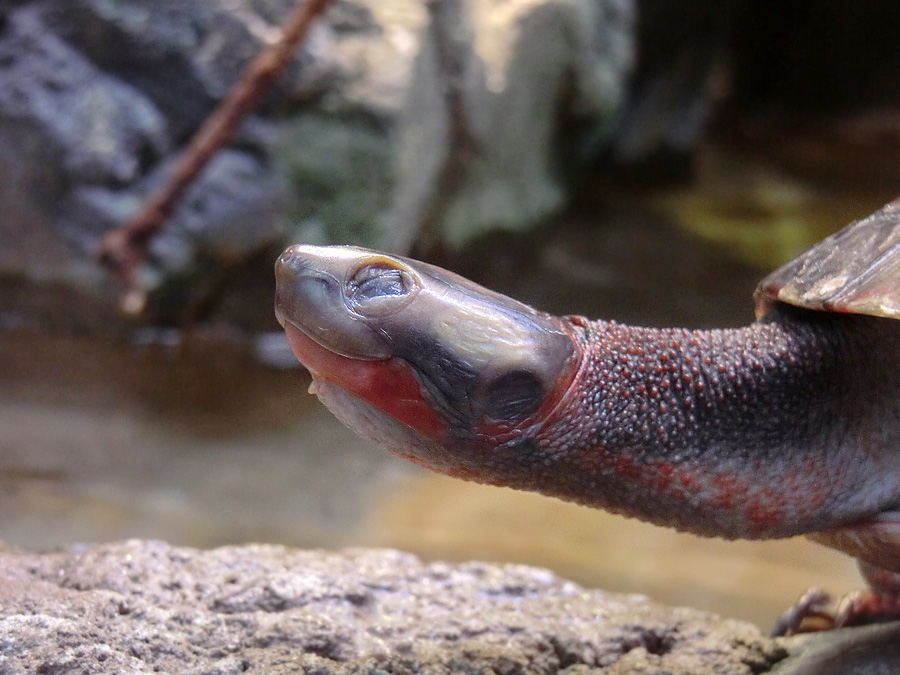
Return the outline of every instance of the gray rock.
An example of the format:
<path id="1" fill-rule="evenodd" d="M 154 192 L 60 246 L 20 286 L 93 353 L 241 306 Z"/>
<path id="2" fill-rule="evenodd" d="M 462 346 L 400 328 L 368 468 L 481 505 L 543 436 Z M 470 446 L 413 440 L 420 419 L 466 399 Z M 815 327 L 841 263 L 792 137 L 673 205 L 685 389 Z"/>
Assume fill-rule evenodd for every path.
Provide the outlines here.
<path id="1" fill-rule="evenodd" d="M 693 610 L 662 607 L 644 598 L 585 590 L 544 570 L 511 565 L 422 563 L 413 556 L 393 551 L 359 550 L 331 553 L 258 545 L 201 551 L 152 542 L 132 541 L 42 554 L 0 548 L 0 672 L 369 673 L 690 673 L 745 674 L 766 672 L 788 655 L 783 645 L 760 635 L 754 626 Z"/>
<path id="2" fill-rule="evenodd" d="M 0 173 L 0 267 L 14 304 L 6 310 L 22 325 L 50 326 L 67 306 L 102 303 L 114 307 L 114 289 L 93 256 L 101 235 L 133 217 L 168 174 L 174 161 L 173 146 L 198 125 L 274 28 L 249 5 L 210 1 L 195 3 L 40 0 L 7 10 L 0 38 L 0 154 L 5 169 Z M 156 318 L 173 318 L 222 278 L 223 271 L 269 245 L 278 250 L 282 241 L 285 182 L 267 162 L 265 126 L 250 120 L 231 149 L 220 153 L 191 188 L 155 243 L 140 279 L 145 292 L 162 291 Z M 298 100 L 318 93 L 333 74 L 328 26 L 314 30 L 275 98 Z M 35 305 L 31 286 L 52 286 L 60 301 Z M 280 16 L 291 3 L 259 0 L 260 11 Z M 108 312 L 96 312 L 97 326 L 83 325 L 79 328 L 103 333 Z M 199 281 L 201 291 L 189 290 Z"/>
<path id="3" fill-rule="evenodd" d="M 149 102 L 141 98 L 133 88 L 101 73 L 67 44 L 46 31 L 33 6 L 11 13 L 0 43 L 0 110 L 6 119 L 32 120 L 44 131 L 49 142 L 66 149 L 62 170 L 84 182 L 118 185 L 130 183 L 140 174 L 142 157 L 145 161 L 162 154 L 168 144 L 164 121 Z"/>
<path id="4" fill-rule="evenodd" d="M 284 224 L 282 220 L 286 191 L 284 180 L 264 159 L 239 150 L 225 149 L 217 154 L 186 193 L 160 233 L 151 243 L 144 271 L 143 286 L 151 290 L 173 280 L 193 279 L 202 281 L 204 272 L 238 262 L 249 253 L 281 241 Z M 168 178 L 172 166 L 163 166 L 148 179 L 146 191 L 149 195 Z"/>
<path id="5" fill-rule="evenodd" d="M 44 29 L 32 6 L 26 6 L 7 16 L 7 25 L 0 35 L 0 156 L 4 160 L 0 178 L 0 210 L 5 215 L 0 223 L 0 272 L 39 281 L 64 280 L 77 284 L 99 272 L 71 247 L 59 229 L 59 218 L 73 185 L 82 184 L 115 188 L 131 183 L 140 176 L 147 162 L 162 155 L 168 144 L 165 122 L 152 105 L 131 87 L 101 73 L 79 53 Z"/>
<path id="6" fill-rule="evenodd" d="M 64 2 L 50 1 L 43 6 L 43 16 L 48 27 L 78 48 L 99 67 L 140 90 L 151 99 L 166 116 L 176 138 L 183 139 L 194 131 L 240 76 L 245 66 L 274 34 L 283 17 L 292 6 L 291 0 L 239 0 L 232 2 L 205 0 L 186 2 L 179 0 L 68 0 Z M 275 86 L 274 99 L 303 100 L 322 93 L 338 75 L 329 24 L 319 24 L 311 32 L 285 74 Z"/>
<path id="7" fill-rule="evenodd" d="M 792 657 L 779 664 L 772 672 L 776 675 L 884 675 L 896 672 L 900 661 L 900 624 L 895 622 L 885 625 L 878 625 L 800 636 L 790 640 Z"/>

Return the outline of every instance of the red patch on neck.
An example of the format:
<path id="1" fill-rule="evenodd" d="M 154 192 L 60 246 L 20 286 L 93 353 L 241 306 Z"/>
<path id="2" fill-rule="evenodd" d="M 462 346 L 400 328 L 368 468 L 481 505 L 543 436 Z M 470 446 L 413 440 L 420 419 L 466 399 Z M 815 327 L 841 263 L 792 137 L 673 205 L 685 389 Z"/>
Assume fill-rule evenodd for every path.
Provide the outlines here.
<path id="1" fill-rule="evenodd" d="M 381 360 L 366 360 L 350 358 L 334 353 L 316 342 L 290 323 L 286 323 L 285 330 L 290 347 L 297 358 L 309 370 L 316 381 L 327 381 L 348 391 L 396 420 L 429 437 L 437 437 L 446 429 L 446 425 L 425 399 L 418 381 L 407 363 L 393 358 Z"/>

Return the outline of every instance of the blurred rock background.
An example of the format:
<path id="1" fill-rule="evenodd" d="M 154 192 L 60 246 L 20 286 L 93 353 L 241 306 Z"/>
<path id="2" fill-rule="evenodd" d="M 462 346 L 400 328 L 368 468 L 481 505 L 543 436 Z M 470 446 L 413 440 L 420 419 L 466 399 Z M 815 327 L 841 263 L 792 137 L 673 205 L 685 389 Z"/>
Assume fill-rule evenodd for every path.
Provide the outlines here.
<path id="1" fill-rule="evenodd" d="M 603 138 L 602 128 L 620 105 L 633 56 L 633 8 L 628 0 L 529 3 L 337 1 L 311 33 L 285 77 L 232 145 L 216 158 L 157 240 L 140 283 L 157 294 L 159 310 L 167 319 L 185 303 L 185 285 L 208 282 L 227 267 L 295 241 L 344 241 L 405 252 L 422 240 L 457 245 L 493 228 L 527 229 L 563 208 L 569 188 L 565 177 L 588 159 L 576 150 Z M 95 297 L 108 281 L 92 258 L 100 234 L 126 221 L 167 175 L 174 156 L 237 79 L 244 65 L 268 42 L 290 0 L 205 0 L 198 2 L 78 0 L 57 2 L 41 0 L 6 9 L 0 44 L 0 130 L 8 169 L 0 176 L 4 225 L 3 270 L 6 276 L 34 285 L 55 283 Z"/>
<path id="2" fill-rule="evenodd" d="M 345 242 L 402 252 L 455 251 L 489 232 L 529 230 L 557 220 L 580 194 L 614 201 L 622 189 L 595 183 L 594 177 L 691 180 L 711 136 L 744 159 L 764 150 L 792 170 L 828 173 L 843 184 L 864 179 L 884 190 L 897 183 L 897 171 L 885 170 L 882 153 L 895 151 L 898 50 L 890 37 L 900 25 L 900 11 L 880 3 L 584 0 L 506 1 L 497 3 L 340 0 L 328 10 L 262 107 L 243 126 L 237 139 L 214 159 L 154 244 L 140 284 L 154 296 L 150 315 L 158 323 L 180 324 L 188 308 L 249 263 L 260 280 L 272 254 L 290 242 Z M 205 0 L 191 3 L 143 0 L 30 0 L 5 4 L 0 39 L 0 213 L 1 324 L 65 325 L 98 333 L 118 324 L 108 278 L 92 257 L 101 234 L 127 221 L 166 178 L 176 155 L 278 26 L 291 0 Z M 227 323 L 259 329 L 269 316 L 250 310 L 268 296 L 267 283 L 227 287 L 221 307 Z M 786 192 L 796 191 L 797 178 L 776 176 Z M 784 195 L 753 196 L 778 201 Z"/>

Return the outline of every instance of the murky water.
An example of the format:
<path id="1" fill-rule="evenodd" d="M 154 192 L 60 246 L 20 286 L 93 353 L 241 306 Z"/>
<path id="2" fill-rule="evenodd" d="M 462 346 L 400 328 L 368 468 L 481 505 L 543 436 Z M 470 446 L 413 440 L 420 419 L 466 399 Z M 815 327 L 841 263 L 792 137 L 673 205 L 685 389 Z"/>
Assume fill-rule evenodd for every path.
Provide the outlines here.
<path id="1" fill-rule="evenodd" d="M 534 495 L 468 484 L 427 473 L 373 448 L 346 431 L 305 391 L 309 380 L 302 371 L 278 372 L 257 365 L 245 346 L 195 338 L 177 348 L 124 346 L 78 338 L 6 333 L 0 341 L 0 539 L 32 548 L 145 536 L 198 547 L 255 540 L 309 547 L 395 546 L 432 559 L 479 559 L 543 565 L 588 586 L 644 593 L 669 603 L 688 604 L 766 625 L 806 587 L 819 584 L 838 594 L 859 585 L 852 560 L 802 540 L 762 543 L 704 540 Z M 752 320 L 751 291 L 760 274 L 714 243 L 700 243 L 651 212 L 611 208 L 599 230 L 578 214 L 528 240 L 502 238 L 489 251 L 476 247 L 451 261 L 463 272 L 551 311 L 580 313 L 648 324 L 737 325 Z"/>

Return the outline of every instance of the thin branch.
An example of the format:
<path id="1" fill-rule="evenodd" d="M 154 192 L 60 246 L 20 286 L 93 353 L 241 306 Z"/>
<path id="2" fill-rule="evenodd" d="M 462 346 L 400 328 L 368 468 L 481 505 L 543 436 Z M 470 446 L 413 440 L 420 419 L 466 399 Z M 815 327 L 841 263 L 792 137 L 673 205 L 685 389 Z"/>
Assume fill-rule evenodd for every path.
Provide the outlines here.
<path id="1" fill-rule="evenodd" d="M 97 253 L 98 259 L 115 274 L 123 286 L 122 307 L 127 313 L 136 314 L 143 310 L 146 298 L 137 283 L 138 270 L 146 257 L 149 244 L 171 214 L 193 181 L 216 153 L 233 138 L 242 119 L 257 106 L 307 34 L 312 23 L 326 8 L 332 0 L 302 0 L 283 21 L 278 39 L 263 49 L 244 71 L 242 75 L 219 105 L 210 115 L 182 153 L 169 180 L 152 198 L 142 211 L 128 224 L 110 231 L 101 240 Z"/>

